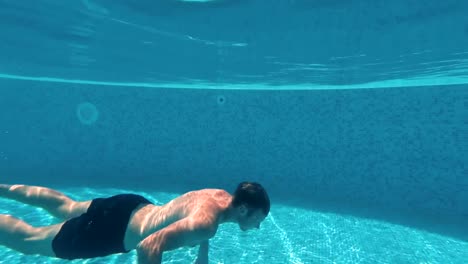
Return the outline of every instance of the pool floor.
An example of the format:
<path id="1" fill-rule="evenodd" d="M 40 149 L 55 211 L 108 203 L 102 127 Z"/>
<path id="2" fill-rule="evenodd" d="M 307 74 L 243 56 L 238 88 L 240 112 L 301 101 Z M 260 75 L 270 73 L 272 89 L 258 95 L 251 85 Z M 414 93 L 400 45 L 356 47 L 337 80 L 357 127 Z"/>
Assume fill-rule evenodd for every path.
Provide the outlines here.
<path id="1" fill-rule="evenodd" d="M 384 222 L 328 213 L 319 212 L 277 204 L 273 204 L 269 215 L 259 230 L 243 232 L 234 224 L 221 225 L 217 234 L 210 242 L 210 263 L 263 263 L 274 264 L 295 263 L 419 263 L 464 263 L 468 258 L 468 242 L 402 226 Z M 136 251 L 90 260 L 67 261 L 39 256 L 25 256 L 0 245 L 0 263 L 91 263 L 136 263 Z M 26 221 L 35 227 L 56 223 L 58 220 L 50 216 L 43 210 L 0 198 L 0 213 L 13 215 Z M 108 196 L 133 190 L 60 188 L 59 190 L 78 200 L 88 200 L 98 196 Z M 162 263 L 193 263 L 196 257 L 198 247 L 175 250 L 164 254 Z M 171 193 L 151 193 L 135 192 L 143 195 L 157 204 L 163 204 L 178 195 Z"/>

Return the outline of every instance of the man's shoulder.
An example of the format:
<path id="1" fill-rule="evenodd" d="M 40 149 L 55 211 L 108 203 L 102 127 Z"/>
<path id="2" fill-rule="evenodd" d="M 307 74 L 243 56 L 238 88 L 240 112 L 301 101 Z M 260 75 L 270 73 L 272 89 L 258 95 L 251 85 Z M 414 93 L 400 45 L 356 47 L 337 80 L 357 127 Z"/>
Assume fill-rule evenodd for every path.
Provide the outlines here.
<path id="1" fill-rule="evenodd" d="M 222 189 L 218 189 L 206 188 L 204 189 L 200 189 L 187 192 L 180 196 L 180 198 L 187 198 L 191 200 L 194 199 L 203 198 L 205 201 L 205 198 L 224 199 L 231 197 L 231 195 L 226 191 Z"/>
<path id="2" fill-rule="evenodd" d="M 198 198 L 198 202 L 194 204 L 196 208 L 194 211 L 204 215 L 208 217 L 208 218 L 212 218 L 217 219 L 220 213 L 228 207 L 231 200 L 231 195 L 227 192 L 221 189 L 205 189 L 200 191 Z"/>
<path id="3" fill-rule="evenodd" d="M 226 190 L 220 189 L 208 188 L 204 188 L 206 189 L 201 189 L 190 192 L 189 193 L 197 194 L 200 195 L 209 194 L 213 196 L 230 195 Z"/>

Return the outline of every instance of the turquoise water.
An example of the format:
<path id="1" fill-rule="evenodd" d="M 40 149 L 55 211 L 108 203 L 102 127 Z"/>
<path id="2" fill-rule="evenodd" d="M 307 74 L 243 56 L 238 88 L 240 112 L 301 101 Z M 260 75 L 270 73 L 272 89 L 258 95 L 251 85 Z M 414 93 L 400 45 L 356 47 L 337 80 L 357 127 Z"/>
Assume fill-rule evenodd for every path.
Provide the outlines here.
<path id="1" fill-rule="evenodd" d="M 272 190 L 272 210 L 260 231 L 242 232 L 233 224 L 222 226 L 211 244 L 210 263 L 397 263 L 466 263 L 468 259 L 468 232 L 463 224 L 453 227 L 446 223 L 468 222 L 468 181 L 465 170 L 468 159 L 468 147 L 465 140 L 468 88 L 468 2 L 461 0 L 396 0 L 224 0 L 216 1 L 137 0 L 42 0 L 32 1 L 0 0 L 0 183 L 59 184 L 60 190 L 79 200 L 156 187 L 168 192 L 139 192 L 157 203 L 164 203 L 180 194 L 175 191 L 204 187 L 231 188 L 247 175 Z M 35 226 L 53 224 L 57 221 L 39 209 L 0 198 L 0 213 L 14 215 Z M 22 255 L 0 246 L 0 263 L 70 263 L 62 260 Z M 165 253 L 165 263 L 190 263 L 195 259 L 197 247 Z M 136 254 L 132 253 L 71 263 L 134 263 Z M 113 187 L 121 189 L 69 188 L 83 185 Z M 414 220 L 427 215 L 434 217 L 421 224 Z M 331 210 L 321 211 L 311 205 L 320 205 Z M 365 208 L 366 213 L 354 212 L 355 208 Z M 391 217 L 372 217 L 388 213 Z"/>
<path id="2" fill-rule="evenodd" d="M 9 0 L 0 0 L 0 27 L 3 39 L 0 43 L 0 78 L 9 78 L 64 81 L 76 80 L 86 83 L 162 87 L 259 89 L 295 89 L 381 87 L 395 87 L 417 85 L 460 84 L 468 82 L 468 32 L 465 2 L 459 0 L 435 1 L 382 1 L 361 0 L 354 2 L 341 0 L 325 1 L 296 0 L 271 2 L 266 0 L 219 0 L 206 4 L 172 0 L 151 1 L 103 0 L 82 0 L 70 2 L 61 2 L 53 0 L 39 0 L 34 4 Z"/>
<path id="3" fill-rule="evenodd" d="M 264 263 L 279 264 L 290 263 L 294 264 L 317 263 L 370 263 L 464 263 L 468 257 L 468 242 L 385 222 L 329 213 L 324 213 L 277 204 L 273 204 L 270 214 L 262 225 L 260 230 L 242 232 L 235 224 L 227 224 L 220 227 L 216 236 L 211 240 L 209 257 L 211 263 Z M 120 254 L 86 261 L 76 260 L 71 262 L 37 256 L 25 256 L 0 246 L 0 263 L 136 263 L 134 250 L 127 254 Z M 0 199 L 0 212 L 15 215 L 35 226 L 53 224 L 57 221 L 43 210 L 4 199 Z M 127 189 L 98 189 L 60 188 L 59 190 L 77 200 L 87 200 L 91 197 L 105 196 L 132 191 Z M 190 263 L 196 259 L 197 247 L 176 250 L 164 254 L 164 263 Z M 161 205 L 179 194 L 162 192 L 154 193 L 136 192 Z"/>

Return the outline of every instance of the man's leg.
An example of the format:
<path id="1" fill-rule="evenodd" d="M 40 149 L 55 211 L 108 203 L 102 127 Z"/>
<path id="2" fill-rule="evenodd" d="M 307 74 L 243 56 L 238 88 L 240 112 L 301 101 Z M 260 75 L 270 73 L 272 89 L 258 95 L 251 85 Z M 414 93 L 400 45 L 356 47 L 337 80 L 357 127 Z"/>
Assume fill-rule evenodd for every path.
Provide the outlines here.
<path id="1" fill-rule="evenodd" d="M 91 201 L 78 202 L 73 200 L 62 193 L 45 187 L 21 185 L 12 185 L 0 184 L 0 197 L 3 197 L 11 199 L 27 204 L 43 208 L 52 215 L 60 219 L 66 220 L 80 215 L 87 211 Z"/>
<path id="2" fill-rule="evenodd" d="M 0 245 L 4 246 L 25 254 L 39 254 L 41 255 L 55 257 L 52 247 L 52 240 L 59 231 L 63 223 L 50 226 L 35 228 L 20 220 L 9 215 L 0 214 Z"/>

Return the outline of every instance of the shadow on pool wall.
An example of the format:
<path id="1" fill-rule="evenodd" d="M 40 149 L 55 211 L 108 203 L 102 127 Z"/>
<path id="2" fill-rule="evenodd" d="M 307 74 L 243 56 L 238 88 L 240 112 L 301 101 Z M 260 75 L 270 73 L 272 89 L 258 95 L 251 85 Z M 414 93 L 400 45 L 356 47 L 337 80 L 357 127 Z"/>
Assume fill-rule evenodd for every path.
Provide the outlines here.
<path id="1" fill-rule="evenodd" d="M 238 182 L 244 180 L 260 181 L 269 190 L 273 203 L 284 203 L 308 208 L 382 219 L 447 234 L 468 240 L 468 232 L 461 227 L 468 218 L 468 180 L 466 176 L 467 146 L 466 100 L 468 93 L 467 86 L 424 87 L 350 90 L 264 91 L 148 89 L 120 87 L 75 86 L 29 82 L 2 81 L 2 89 L 0 99 L 0 146 L 0 173 L 3 182 L 61 186 L 85 186 L 182 192 L 198 188 L 215 187 L 233 190 Z"/>

